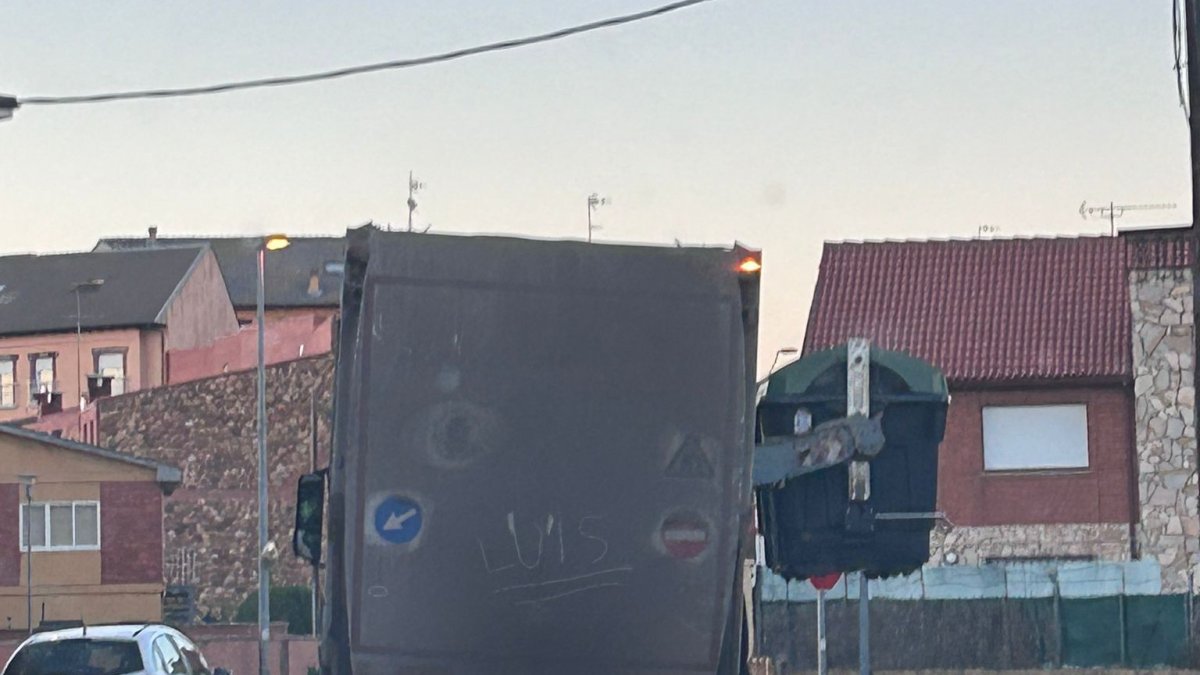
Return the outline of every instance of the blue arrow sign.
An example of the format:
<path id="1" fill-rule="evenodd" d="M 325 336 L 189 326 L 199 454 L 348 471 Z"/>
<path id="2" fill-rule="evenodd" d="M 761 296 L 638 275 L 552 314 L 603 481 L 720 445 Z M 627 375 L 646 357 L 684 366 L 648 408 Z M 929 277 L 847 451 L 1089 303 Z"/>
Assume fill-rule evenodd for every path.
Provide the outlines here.
<path id="1" fill-rule="evenodd" d="M 422 527 L 422 513 L 419 505 L 413 501 L 399 497 L 393 496 L 385 499 L 377 506 L 374 516 L 374 525 L 379 536 L 385 541 L 396 544 L 405 544 L 415 540 Z"/>

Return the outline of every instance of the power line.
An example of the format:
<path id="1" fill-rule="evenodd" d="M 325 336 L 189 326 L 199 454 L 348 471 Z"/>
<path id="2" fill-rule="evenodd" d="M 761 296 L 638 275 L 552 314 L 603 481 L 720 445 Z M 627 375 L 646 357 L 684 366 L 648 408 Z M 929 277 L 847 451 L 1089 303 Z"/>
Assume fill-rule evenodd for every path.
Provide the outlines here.
<path id="1" fill-rule="evenodd" d="M 712 0 L 680 0 L 647 10 L 556 30 L 548 33 L 490 43 L 428 56 L 368 64 L 309 74 L 249 80 L 193 87 L 128 91 L 87 95 L 17 97 L 16 105 L 52 105 L 94 103 L 124 100 L 166 98 L 203 95 L 250 89 L 292 85 L 339 78 L 385 70 L 400 69 L 439 63 L 491 52 L 511 49 L 558 40 L 579 34 L 641 21 L 707 2 Z"/>

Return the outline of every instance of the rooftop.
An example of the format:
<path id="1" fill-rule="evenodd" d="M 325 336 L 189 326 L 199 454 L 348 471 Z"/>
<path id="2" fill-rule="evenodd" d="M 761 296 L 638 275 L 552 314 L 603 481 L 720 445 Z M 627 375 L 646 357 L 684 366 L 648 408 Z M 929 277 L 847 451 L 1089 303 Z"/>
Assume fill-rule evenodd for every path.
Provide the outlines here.
<path id="1" fill-rule="evenodd" d="M 841 344 L 851 337 L 864 336 L 882 348 L 904 352 L 934 364 L 952 383 L 1129 378 L 1131 370 L 1127 274 L 1133 259 L 1134 237 L 1048 237 L 1043 238 L 901 241 L 825 244 L 803 349 L 806 354 Z M 1151 256 L 1181 262 L 1174 249 L 1152 245 Z"/>
<path id="2" fill-rule="evenodd" d="M 43 444 L 104 459 L 121 462 L 132 465 L 156 470 L 156 481 L 169 487 L 168 492 L 182 481 L 182 473 L 179 468 L 141 457 L 97 446 L 61 438 L 53 435 L 0 423 L 0 435 Z"/>
<path id="3" fill-rule="evenodd" d="M 156 326 L 165 324 L 167 307 L 203 254 L 204 249 L 193 246 L 188 248 L 111 252 L 96 252 L 44 255 L 21 255 L 0 257 L 0 336 L 75 331 L 77 323 L 84 330 L 112 328 Z M 75 288 L 80 286 L 78 311 Z"/>
<path id="4" fill-rule="evenodd" d="M 344 259 L 345 239 L 341 237 L 289 236 L 290 244 L 287 248 L 269 253 L 265 268 L 265 305 L 270 308 L 315 307 L 337 307 L 340 301 L 341 285 L 340 266 Z M 93 250 L 104 251 L 158 250 L 182 247 L 210 246 L 216 256 L 232 302 L 237 309 L 253 309 L 257 303 L 257 264 L 256 257 L 263 237 L 190 237 L 138 237 L 101 239 Z"/>

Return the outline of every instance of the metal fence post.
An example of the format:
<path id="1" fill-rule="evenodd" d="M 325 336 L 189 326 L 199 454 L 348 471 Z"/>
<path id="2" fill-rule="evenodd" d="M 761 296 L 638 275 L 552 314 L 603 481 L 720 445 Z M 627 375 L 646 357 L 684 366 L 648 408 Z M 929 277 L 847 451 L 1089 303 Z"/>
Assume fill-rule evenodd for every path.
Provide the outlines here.
<path id="1" fill-rule="evenodd" d="M 1128 640 L 1126 623 L 1127 615 L 1124 588 L 1118 596 L 1119 632 L 1120 646 L 1120 663 L 1123 667 L 1127 662 L 1127 640 Z"/>
<path id="2" fill-rule="evenodd" d="M 1185 630 L 1186 641 L 1188 653 L 1188 665 L 1192 665 L 1195 659 L 1195 652 L 1193 640 L 1194 636 L 1193 624 L 1194 622 L 1194 572 L 1189 569 L 1188 576 L 1187 592 L 1185 598 L 1185 619 L 1186 623 Z"/>
<path id="3" fill-rule="evenodd" d="M 870 631 L 869 608 L 869 581 L 864 572 L 859 572 L 859 599 L 858 603 L 859 615 L 859 667 L 860 675 L 870 675 Z"/>
<path id="4" fill-rule="evenodd" d="M 826 591 L 822 589 L 818 590 L 817 609 L 818 675 L 827 675 L 828 671 L 827 662 L 826 612 Z"/>
<path id="5" fill-rule="evenodd" d="M 1055 656 L 1055 666 L 1061 668 L 1064 662 L 1064 654 L 1065 650 L 1064 637 L 1064 632 L 1062 622 L 1061 599 L 1060 589 L 1057 569 L 1050 570 L 1050 577 L 1053 584 L 1053 616 L 1054 628 L 1056 635 L 1057 646 Z"/>

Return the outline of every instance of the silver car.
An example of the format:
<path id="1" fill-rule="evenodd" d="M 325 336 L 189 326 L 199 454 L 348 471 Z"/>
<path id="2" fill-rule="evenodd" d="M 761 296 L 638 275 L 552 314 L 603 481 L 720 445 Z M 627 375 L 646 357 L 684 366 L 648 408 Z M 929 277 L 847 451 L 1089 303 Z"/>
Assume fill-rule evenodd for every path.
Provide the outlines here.
<path id="1" fill-rule="evenodd" d="M 74 628 L 35 634 L 24 641 L 10 657 L 1 675 L 230 675 L 224 668 L 211 670 L 197 646 L 181 632 L 167 626 L 155 624 L 131 624 Z"/>

